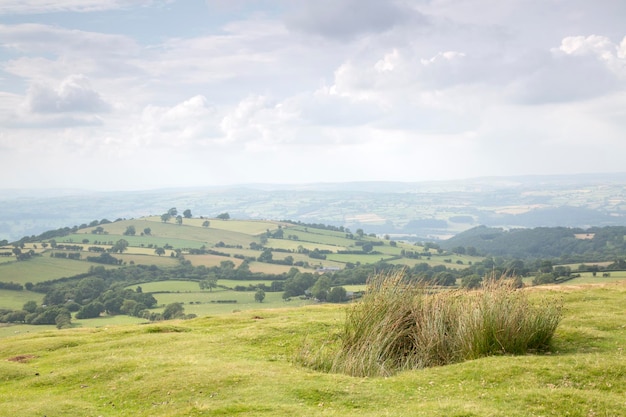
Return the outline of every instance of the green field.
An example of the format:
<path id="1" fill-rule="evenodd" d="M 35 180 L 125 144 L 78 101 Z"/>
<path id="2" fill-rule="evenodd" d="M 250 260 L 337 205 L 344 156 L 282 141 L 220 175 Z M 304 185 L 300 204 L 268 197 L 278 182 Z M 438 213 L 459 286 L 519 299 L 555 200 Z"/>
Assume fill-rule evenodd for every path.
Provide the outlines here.
<path id="1" fill-rule="evenodd" d="M 229 290 L 215 289 L 211 292 L 207 291 L 172 293 L 159 293 L 154 295 L 160 305 L 166 305 L 172 303 L 184 303 L 185 314 L 195 314 L 201 317 L 230 313 L 234 311 L 254 310 L 262 308 L 265 309 L 272 309 L 290 307 L 297 307 L 312 304 L 313 302 L 309 300 L 293 299 L 290 301 L 283 300 L 281 292 L 266 292 L 266 297 L 262 303 L 255 302 L 255 291 L 235 291 Z M 223 303 L 218 301 L 236 301 L 236 303 Z M 155 311 L 160 311 L 160 309 L 155 309 Z"/>
<path id="2" fill-rule="evenodd" d="M 218 285 L 227 287 L 232 289 L 237 286 L 241 286 L 258 285 L 263 284 L 269 287 L 273 281 L 265 280 L 236 280 L 218 279 Z"/>
<path id="3" fill-rule="evenodd" d="M 168 280 L 166 281 L 161 281 L 151 282 L 139 284 L 142 288 L 142 292 L 146 293 L 157 292 L 196 292 L 200 290 L 198 282 L 194 281 L 188 281 Z M 128 288 L 134 290 L 137 288 L 137 285 L 132 285 L 127 287 Z"/>
<path id="4" fill-rule="evenodd" d="M 83 327 L 96 328 L 106 326 L 115 326 L 133 324 L 142 324 L 149 323 L 147 320 L 135 317 L 125 315 L 107 316 L 106 315 L 99 318 L 87 319 L 73 319 L 72 322 L 73 327 Z"/>
<path id="5" fill-rule="evenodd" d="M 36 301 L 39 305 L 43 299 L 44 294 L 24 290 L 22 291 L 14 291 L 10 290 L 0 289 L 0 309 L 5 308 L 3 309 L 21 310 L 23 305 L 28 301 Z"/>
<path id="6" fill-rule="evenodd" d="M 598 284 L 619 281 L 626 279 L 626 271 L 610 271 L 610 277 L 602 277 L 602 272 L 598 273 L 594 278 L 591 272 L 580 273 L 581 277 L 570 280 L 564 284 L 568 285 L 587 284 L 592 283 Z"/>
<path id="7" fill-rule="evenodd" d="M 44 416 L 202 416 L 206 415 L 287 416 L 468 416 L 553 417 L 623 416 L 625 407 L 626 365 L 624 358 L 626 310 L 626 282 L 567 290 L 552 293 L 563 297 L 565 317 L 556 332 L 552 354 L 489 357 L 456 364 L 400 373 L 394 376 L 361 378 L 312 371 L 299 365 L 293 358 L 306 341 L 314 344 L 340 332 L 345 316 L 345 306 L 330 306 L 242 311 L 186 321 L 48 331 L 35 334 L 7 334 L 9 330 L 22 331 L 18 326 L 0 331 L 3 335 L 0 365 L 0 415 L 16 417 Z M 546 291 L 534 290 L 532 296 L 542 296 Z"/>
<path id="8" fill-rule="evenodd" d="M 35 283 L 43 281 L 67 277 L 83 273 L 88 272 L 90 267 L 100 265 L 100 264 L 83 261 L 54 258 L 47 255 L 34 257 L 27 261 L 16 262 L 0 264 L 0 281 L 7 282 L 11 281 L 22 284 L 29 282 Z"/>
<path id="9" fill-rule="evenodd" d="M 266 297 L 262 304 L 255 301 L 255 291 L 243 291 L 225 290 L 222 286 L 233 288 L 237 286 L 243 286 L 263 284 L 270 286 L 272 281 L 236 280 L 220 280 L 216 283 L 220 286 L 212 290 L 200 290 L 198 282 L 192 281 L 163 281 L 140 284 L 144 293 L 152 293 L 161 307 L 153 311 L 162 311 L 164 305 L 177 302 L 184 304 L 186 314 L 194 314 L 202 316 L 229 313 L 235 310 L 243 310 L 263 308 L 281 308 L 287 306 L 298 306 L 310 304 L 309 300 L 293 300 L 286 303 L 282 298 L 282 292 L 276 293 L 266 292 Z M 237 303 L 218 303 L 224 300 L 233 300 Z M 134 290 L 136 285 L 127 287 Z"/>
<path id="10" fill-rule="evenodd" d="M 155 247 L 162 247 L 166 245 L 170 245 L 175 248 L 189 248 L 198 249 L 204 245 L 209 246 L 209 239 L 202 241 L 190 239 L 185 239 L 170 237 L 144 236 L 128 236 L 112 234 L 96 236 L 97 235 L 89 235 L 71 234 L 66 236 L 55 239 L 58 244 L 66 244 L 81 245 L 85 251 L 90 246 L 100 246 L 92 243 L 98 241 L 103 244 L 111 243 L 113 244 L 118 240 L 123 239 L 127 241 L 131 247 L 146 247 L 151 244 Z M 82 239 L 88 239 L 91 237 L 90 243 L 82 243 Z"/>

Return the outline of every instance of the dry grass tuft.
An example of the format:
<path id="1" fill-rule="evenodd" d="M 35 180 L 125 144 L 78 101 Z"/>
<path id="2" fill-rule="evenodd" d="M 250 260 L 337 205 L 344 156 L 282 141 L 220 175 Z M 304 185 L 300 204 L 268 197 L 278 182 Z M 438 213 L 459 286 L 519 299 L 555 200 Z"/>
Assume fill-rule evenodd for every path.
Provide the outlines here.
<path id="1" fill-rule="evenodd" d="M 496 354 L 522 354 L 547 350 L 561 318 L 561 303 L 546 299 L 538 306 L 530 302 L 525 291 L 516 289 L 511 280 L 501 279 L 487 280 L 482 289 L 475 291 L 453 291 L 431 292 L 425 285 L 405 281 L 403 273 L 373 276 L 368 284 L 368 291 L 364 299 L 349 310 L 342 333 L 337 340 L 328 342 L 316 349 L 308 345 L 300 352 L 298 361 L 317 369 L 344 373 L 355 376 L 391 375 L 397 371 L 443 365 Z"/>

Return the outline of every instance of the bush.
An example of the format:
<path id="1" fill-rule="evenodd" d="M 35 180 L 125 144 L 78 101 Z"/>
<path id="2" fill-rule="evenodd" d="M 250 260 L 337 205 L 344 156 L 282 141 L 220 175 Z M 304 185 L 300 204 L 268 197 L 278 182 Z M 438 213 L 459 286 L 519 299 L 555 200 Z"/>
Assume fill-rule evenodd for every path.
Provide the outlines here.
<path id="1" fill-rule="evenodd" d="M 302 363 L 322 370 L 345 373 L 355 376 L 391 375 L 397 371 L 443 365 L 496 354 L 521 354 L 548 349 L 553 335 L 561 319 L 561 304 L 550 300 L 539 306 L 531 305 L 524 290 L 516 290 L 509 280 L 488 280 L 479 291 L 444 291 L 430 294 L 426 285 L 405 282 L 402 271 L 388 275 L 376 275 L 368 283 L 368 291 L 362 302 L 355 305 L 348 313 L 342 333 L 338 341 L 331 342 L 320 349 L 303 348 L 298 358 Z"/>

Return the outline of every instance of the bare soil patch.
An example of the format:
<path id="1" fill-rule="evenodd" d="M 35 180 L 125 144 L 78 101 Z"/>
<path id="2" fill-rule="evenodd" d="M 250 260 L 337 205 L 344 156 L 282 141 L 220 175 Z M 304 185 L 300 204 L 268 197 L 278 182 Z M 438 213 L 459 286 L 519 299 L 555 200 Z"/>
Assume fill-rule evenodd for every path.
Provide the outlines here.
<path id="1" fill-rule="evenodd" d="M 7 359 L 7 361 L 23 363 L 25 363 L 32 359 L 36 358 L 36 356 L 34 355 L 19 355 Z"/>

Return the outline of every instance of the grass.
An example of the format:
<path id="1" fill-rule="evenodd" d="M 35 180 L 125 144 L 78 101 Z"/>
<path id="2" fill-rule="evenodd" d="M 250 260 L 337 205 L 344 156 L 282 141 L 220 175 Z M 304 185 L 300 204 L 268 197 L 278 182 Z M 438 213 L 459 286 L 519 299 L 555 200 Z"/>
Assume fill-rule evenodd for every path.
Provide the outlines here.
<path id="1" fill-rule="evenodd" d="M 25 290 L 21 291 L 16 291 L 0 289 L 0 309 L 8 309 L 21 310 L 23 305 L 28 301 L 33 300 L 40 304 L 43 299 L 44 295 L 40 293 L 37 293 Z"/>
<path id="2" fill-rule="evenodd" d="M 152 243 L 155 247 L 162 247 L 168 244 L 175 248 L 191 248 L 198 249 L 203 245 L 208 245 L 208 239 L 203 241 L 199 240 L 162 236 L 125 236 L 121 234 L 95 235 L 88 235 L 74 234 L 54 239 L 60 244 L 66 244 L 81 245 L 86 249 L 90 246 L 101 246 L 90 243 L 82 243 L 82 239 L 89 238 L 91 243 L 97 241 L 102 243 L 106 243 L 110 242 L 114 243 L 121 239 L 128 241 L 130 247 L 135 247 L 146 247 Z"/>
<path id="3" fill-rule="evenodd" d="M 624 410 L 626 363 L 624 359 L 626 313 L 623 308 L 626 297 L 626 282 L 566 290 L 557 292 L 564 297 L 564 317 L 555 334 L 552 355 L 495 356 L 449 365 L 404 372 L 388 377 L 356 378 L 341 374 L 316 372 L 293 363 L 292 358 L 306 340 L 323 340 L 342 331 L 346 307 L 325 305 L 291 309 L 245 311 L 181 322 L 177 321 L 134 326 L 111 326 L 14 334 L 3 338 L 0 356 L 0 415 L 19 417 L 42 415 L 53 417 L 72 415 L 97 416 L 192 416 L 215 415 L 276 416 L 380 416 L 384 415 L 554 417 L 622 416 Z M 532 299 L 543 296 L 546 290 L 534 290 L 529 295 Z"/>
<path id="4" fill-rule="evenodd" d="M 113 254 L 114 258 L 120 259 L 127 264 L 133 263 L 139 265 L 155 265 L 161 267 L 173 267 L 179 264 L 179 260 L 173 257 L 164 255 L 159 257 L 159 256 L 141 254 L 127 253 L 120 254 Z M 88 255 L 83 254 L 83 258 Z"/>
<path id="5" fill-rule="evenodd" d="M 197 292 L 200 290 L 199 285 L 197 281 L 189 281 L 169 280 L 164 281 L 158 281 L 139 284 L 142 288 L 142 292 L 146 293 L 153 292 Z M 138 285 L 131 285 L 125 288 L 135 290 Z"/>
<path id="6" fill-rule="evenodd" d="M 280 223 L 276 222 L 253 220 L 227 220 L 227 221 L 219 219 L 201 219 L 198 218 L 194 219 L 184 219 L 184 224 L 187 224 L 198 227 L 202 227 L 202 224 L 205 220 L 209 220 L 210 224 L 210 228 L 227 231 L 241 233 L 249 235 L 258 235 L 266 232 L 268 229 L 272 231 L 277 229 Z"/>
<path id="7" fill-rule="evenodd" d="M 12 281 L 18 283 L 24 284 L 27 282 L 37 283 L 38 282 L 72 276 L 82 273 L 88 272 L 90 267 L 101 265 L 101 264 L 57 258 L 53 258 L 46 254 L 42 256 L 34 257 L 27 261 L 14 262 L 5 264 L 0 264 L 0 280 L 4 282 Z"/>
<path id="8" fill-rule="evenodd" d="M 527 292 L 515 289 L 510 281 L 504 279 L 487 281 L 479 291 L 447 291 L 430 293 L 424 285 L 407 282 L 402 271 L 390 274 L 382 274 L 372 277 L 363 301 L 357 304 L 349 311 L 344 328 L 338 341 L 331 340 L 321 351 L 308 346 L 302 351 L 301 362 L 314 368 L 357 376 L 387 376 L 400 371 L 450 364 L 496 354 L 524 354 L 548 349 L 554 333 L 561 319 L 561 308 L 559 303 L 552 299 L 544 301 L 538 306 L 531 304 L 528 300 Z"/>
<path id="9" fill-rule="evenodd" d="M 207 291 L 201 291 L 181 293 L 162 293 L 154 295 L 160 305 L 165 305 L 176 302 L 184 303 L 185 314 L 195 314 L 199 316 L 218 315 L 237 311 L 252 310 L 262 308 L 266 309 L 302 306 L 313 303 L 308 300 L 293 299 L 292 301 L 287 302 L 282 299 L 282 292 L 266 292 L 265 300 L 261 304 L 255 301 L 255 292 L 251 291 L 237 291 L 216 289 L 211 292 Z M 237 303 L 221 303 L 218 301 L 235 300 Z"/>

